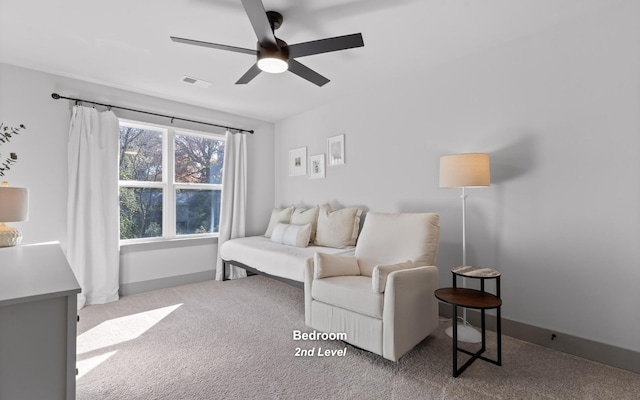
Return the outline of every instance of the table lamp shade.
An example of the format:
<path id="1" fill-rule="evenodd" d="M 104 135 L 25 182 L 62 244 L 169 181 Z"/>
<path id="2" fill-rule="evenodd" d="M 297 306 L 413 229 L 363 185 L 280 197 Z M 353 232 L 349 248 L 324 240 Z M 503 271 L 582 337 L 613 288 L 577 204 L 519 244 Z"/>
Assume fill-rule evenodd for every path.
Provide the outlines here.
<path id="1" fill-rule="evenodd" d="M 486 187 L 490 186 L 490 166 L 489 155 L 485 153 L 469 153 L 465 154 L 458 154 L 440 157 L 440 188 Z"/>
<path id="2" fill-rule="evenodd" d="M 28 209 L 29 191 L 27 188 L 7 187 L 0 187 L 0 223 L 25 221 L 28 220 Z"/>

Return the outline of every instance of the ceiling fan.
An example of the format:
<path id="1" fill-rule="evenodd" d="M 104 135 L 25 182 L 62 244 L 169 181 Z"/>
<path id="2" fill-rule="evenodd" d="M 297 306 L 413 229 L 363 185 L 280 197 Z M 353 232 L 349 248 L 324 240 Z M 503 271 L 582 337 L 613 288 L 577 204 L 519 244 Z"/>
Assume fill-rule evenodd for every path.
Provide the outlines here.
<path id="1" fill-rule="evenodd" d="M 257 50 L 249 49 L 171 36 L 171 40 L 175 42 L 253 55 L 257 57 L 256 62 L 235 84 L 246 84 L 256 77 L 260 72 L 279 73 L 289 71 L 319 86 L 323 86 L 330 80 L 299 62 L 295 58 L 359 47 L 363 47 L 364 43 L 361 33 L 347 35 L 289 45 L 284 41 L 275 37 L 274 31 L 280 27 L 283 21 L 283 17 L 280 13 L 273 11 L 266 12 L 261 0 L 241 0 L 250 21 L 258 39 Z"/>

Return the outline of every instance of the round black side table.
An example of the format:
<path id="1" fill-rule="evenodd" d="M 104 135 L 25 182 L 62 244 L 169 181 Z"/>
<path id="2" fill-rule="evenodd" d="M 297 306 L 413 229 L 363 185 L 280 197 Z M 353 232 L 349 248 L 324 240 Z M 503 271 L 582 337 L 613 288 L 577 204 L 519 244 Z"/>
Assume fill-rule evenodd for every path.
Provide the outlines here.
<path id="1" fill-rule="evenodd" d="M 437 289 L 434 294 L 439 300 L 452 305 L 453 309 L 453 363 L 452 368 L 454 377 L 458 377 L 463 371 L 477 359 L 480 359 L 501 366 L 501 327 L 500 308 L 502 304 L 502 300 L 496 295 L 479 290 L 453 287 Z M 463 307 L 473 309 L 477 309 L 481 311 L 481 328 L 482 344 L 480 350 L 474 353 L 466 350 L 458 348 L 457 331 L 457 307 Z M 497 326 L 496 330 L 497 348 L 497 359 L 493 360 L 481 355 L 486 351 L 486 330 L 485 311 L 488 309 L 497 309 Z M 472 356 L 462 367 L 458 369 L 457 364 L 457 357 L 458 351 Z"/>

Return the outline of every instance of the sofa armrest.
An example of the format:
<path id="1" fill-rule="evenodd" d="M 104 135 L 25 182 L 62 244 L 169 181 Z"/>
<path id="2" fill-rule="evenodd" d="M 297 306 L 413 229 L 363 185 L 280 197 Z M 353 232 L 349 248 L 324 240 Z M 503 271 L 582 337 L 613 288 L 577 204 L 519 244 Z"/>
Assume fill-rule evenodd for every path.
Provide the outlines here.
<path id="1" fill-rule="evenodd" d="M 438 282 L 438 269 L 434 266 L 425 266 L 395 271 L 388 276 L 384 295 L 383 318 L 383 357 L 396 361 L 405 353 L 421 341 L 438 327 L 438 302 L 434 295 Z"/>
<path id="2" fill-rule="evenodd" d="M 311 321 L 312 287 L 314 276 L 314 263 L 307 263 L 304 267 L 304 287 L 305 309 L 305 324 L 310 327 Z"/>

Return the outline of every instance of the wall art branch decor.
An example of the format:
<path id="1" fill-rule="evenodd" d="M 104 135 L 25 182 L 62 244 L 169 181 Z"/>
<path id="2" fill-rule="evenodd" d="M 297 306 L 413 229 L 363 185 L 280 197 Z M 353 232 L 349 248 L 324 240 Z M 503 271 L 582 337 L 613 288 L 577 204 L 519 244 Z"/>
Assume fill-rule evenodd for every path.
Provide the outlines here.
<path id="1" fill-rule="evenodd" d="M 298 176 L 307 174 L 307 147 L 300 147 L 302 148 L 293 149 L 289 151 L 289 176 Z"/>
<path id="2" fill-rule="evenodd" d="M 5 125 L 2 123 L 0 123 L 0 145 L 7 143 L 9 143 L 13 136 L 19 135 L 22 130 L 26 129 L 23 123 L 17 127 L 13 127 Z M 16 163 L 18 158 L 17 153 L 10 153 L 3 162 L 0 158 L 0 176 L 5 176 L 6 171 L 10 170 L 10 166 Z"/>
<path id="3" fill-rule="evenodd" d="M 345 138 L 345 134 L 334 136 L 327 139 L 328 145 L 328 165 L 330 166 L 341 165 L 345 163 L 345 144 L 344 146 Z"/>
<path id="4" fill-rule="evenodd" d="M 309 179 L 325 178 L 325 154 L 322 154 L 309 157 Z"/>

